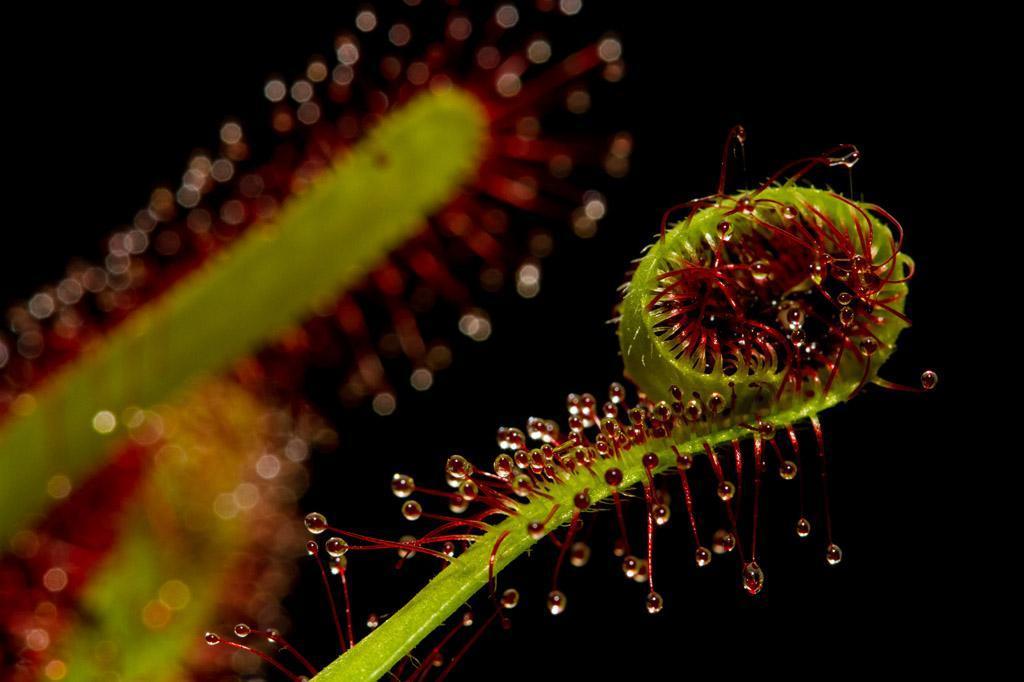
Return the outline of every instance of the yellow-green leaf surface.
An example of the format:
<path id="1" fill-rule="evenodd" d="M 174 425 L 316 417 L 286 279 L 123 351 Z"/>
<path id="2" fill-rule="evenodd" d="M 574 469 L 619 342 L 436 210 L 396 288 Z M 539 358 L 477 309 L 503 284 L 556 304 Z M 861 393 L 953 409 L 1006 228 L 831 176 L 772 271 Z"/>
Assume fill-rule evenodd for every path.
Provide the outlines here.
<path id="1" fill-rule="evenodd" d="M 199 635 L 218 618 L 233 596 L 243 595 L 247 603 L 268 589 L 257 585 L 261 571 L 274 566 L 274 555 L 295 556 L 301 545 L 294 508 L 297 492 L 293 485 L 303 479 L 301 467 L 281 457 L 282 470 L 269 481 L 257 474 L 254 462 L 275 448 L 268 430 L 268 408 L 232 382 L 212 380 L 190 390 L 185 401 L 149 413 L 164 435 L 152 448 L 155 453 L 145 480 L 124 511 L 117 545 L 91 577 L 70 617 L 69 626 L 50 649 L 53 656 L 64 663 L 68 682 L 105 679 L 160 681 L 185 679 L 196 650 L 208 652 Z"/>
<path id="2" fill-rule="evenodd" d="M 0 544 L 5 547 L 11 535 L 47 507 L 46 482 L 58 472 L 76 480 L 101 463 L 110 440 L 119 434 L 99 435 L 92 427 L 93 416 L 105 409 L 118 416 L 126 407 L 153 405 L 201 374 L 217 370 L 271 340 L 370 271 L 392 249 L 423 227 L 425 218 L 449 200 L 473 172 L 486 144 L 486 115 L 475 98 L 455 89 L 423 94 L 383 120 L 380 125 L 302 193 L 288 200 L 272 223 L 256 226 L 235 244 L 155 302 L 143 308 L 33 393 L 34 410 L 6 421 L 0 428 Z"/>

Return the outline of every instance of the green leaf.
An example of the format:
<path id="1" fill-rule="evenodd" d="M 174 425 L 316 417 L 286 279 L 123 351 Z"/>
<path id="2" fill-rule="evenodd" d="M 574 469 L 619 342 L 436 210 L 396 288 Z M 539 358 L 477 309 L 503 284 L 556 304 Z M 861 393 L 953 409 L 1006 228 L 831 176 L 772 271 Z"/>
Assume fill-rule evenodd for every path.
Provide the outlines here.
<path id="1" fill-rule="evenodd" d="M 11 535 L 47 507 L 46 482 L 58 472 L 77 480 L 100 464 L 115 434 L 104 436 L 92 429 L 93 416 L 106 409 L 118 416 L 129 406 L 148 406 L 165 399 L 197 376 L 217 371 L 276 337 L 372 270 L 390 251 L 423 227 L 426 217 L 449 200 L 474 171 L 486 140 L 486 115 L 476 99 L 460 90 L 424 93 L 385 120 L 302 193 L 287 201 L 271 224 L 255 226 L 234 245 L 156 301 L 143 308 L 34 392 L 34 411 L 10 419 L 0 429 L 0 541 L 5 546 Z"/>

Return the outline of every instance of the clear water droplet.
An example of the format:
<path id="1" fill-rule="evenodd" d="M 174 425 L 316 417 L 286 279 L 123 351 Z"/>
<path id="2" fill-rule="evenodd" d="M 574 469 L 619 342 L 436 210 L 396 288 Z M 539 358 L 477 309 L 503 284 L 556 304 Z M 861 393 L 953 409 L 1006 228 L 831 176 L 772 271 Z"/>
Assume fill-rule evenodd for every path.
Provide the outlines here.
<path id="1" fill-rule="evenodd" d="M 422 516 L 423 510 L 421 504 L 415 500 L 409 500 L 402 505 L 402 514 L 405 519 L 409 521 L 416 521 Z"/>
<path id="2" fill-rule="evenodd" d="M 504 591 L 501 598 L 501 604 L 504 609 L 513 609 L 518 605 L 520 596 L 518 591 L 512 587 Z"/>
<path id="3" fill-rule="evenodd" d="M 564 612 L 567 605 L 567 600 L 565 595 L 561 591 L 553 590 L 548 594 L 547 601 L 547 607 L 550 613 L 557 616 Z"/>
<path id="4" fill-rule="evenodd" d="M 727 502 L 733 498 L 735 494 L 735 485 L 729 481 L 723 481 L 718 484 L 716 492 L 720 500 Z"/>
<path id="5" fill-rule="evenodd" d="M 663 608 L 663 599 L 659 593 L 652 591 L 646 596 L 645 602 L 648 613 L 653 614 L 659 613 Z"/>
<path id="6" fill-rule="evenodd" d="M 406 498 L 410 496 L 415 489 L 415 483 L 413 477 L 406 475 L 397 473 L 393 475 L 391 483 L 391 489 L 394 495 L 399 498 Z"/>
<path id="7" fill-rule="evenodd" d="M 745 564 L 742 571 L 742 579 L 744 588 L 749 594 L 754 595 L 758 594 L 763 589 L 764 583 L 764 574 L 762 570 L 754 560 Z"/>
<path id="8" fill-rule="evenodd" d="M 315 512 L 311 512 L 305 516 L 304 521 L 305 526 L 310 533 L 315 534 L 321 534 L 327 529 L 328 525 L 325 515 Z"/>
<path id="9" fill-rule="evenodd" d="M 349 547 L 347 542 L 343 538 L 335 536 L 328 539 L 325 544 L 325 549 L 330 557 L 341 557 L 347 552 Z"/>

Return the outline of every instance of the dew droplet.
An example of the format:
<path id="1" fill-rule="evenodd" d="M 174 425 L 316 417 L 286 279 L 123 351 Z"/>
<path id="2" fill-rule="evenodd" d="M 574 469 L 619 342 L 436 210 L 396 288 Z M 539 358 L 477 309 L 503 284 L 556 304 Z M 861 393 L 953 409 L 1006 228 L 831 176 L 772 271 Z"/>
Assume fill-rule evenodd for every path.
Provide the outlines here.
<path id="1" fill-rule="evenodd" d="M 248 636 L 252 631 L 250 626 L 244 623 L 238 623 L 234 628 L 234 634 L 240 638 L 244 638 Z"/>
<path id="2" fill-rule="evenodd" d="M 719 529 L 714 533 L 712 543 L 712 550 L 718 554 L 724 554 L 732 551 L 736 545 L 736 540 L 734 535 L 730 532 L 723 529 Z"/>
<path id="3" fill-rule="evenodd" d="M 732 499 L 735 494 L 735 485 L 729 481 L 722 481 L 718 484 L 716 492 L 720 500 L 727 502 Z"/>
<path id="4" fill-rule="evenodd" d="M 464 496 L 457 494 L 449 499 L 449 510 L 455 514 L 461 514 L 466 511 L 469 505 L 469 501 Z"/>
<path id="5" fill-rule="evenodd" d="M 527 524 L 527 532 L 532 539 L 538 540 L 544 536 L 544 526 L 538 521 L 532 521 Z"/>
<path id="6" fill-rule="evenodd" d="M 782 479 L 787 480 L 793 480 L 797 474 L 797 466 L 792 460 L 785 460 L 780 465 L 779 473 Z"/>
<path id="7" fill-rule="evenodd" d="M 842 306 L 848 306 L 852 303 L 854 298 L 852 294 L 848 292 L 842 292 L 837 295 L 836 299 L 838 303 Z"/>
<path id="8" fill-rule="evenodd" d="M 731 238 L 732 227 L 730 222 L 726 221 L 721 221 L 717 226 L 717 230 L 718 234 L 722 241 L 728 242 Z"/>
<path id="9" fill-rule="evenodd" d="M 653 614 L 659 613 L 663 608 L 663 599 L 659 593 L 652 591 L 646 596 L 645 602 L 648 613 Z"/>
<path id="10" fill-rule="evenodd" d="M 564 612 L 567 604 L 566 596 L 561 591 L 553 590 L 548 594 L 547 601 L 547 607 L 550 613 L 557 616 Z"/>
<path id="11" fill-rule="evenodd" d="M 922 388 L 925 390 L 930 390 L 934 389 L 938 381 L 938 377 L 937 373 L 931 370 L 927 370 L 922 373 L 920 380 Z"/>
<path id="12" fill-rule="evenodd" d="M 651 471 L 657 467 L 659 463 L 659 459 L 657 455 L 653 452 L 649 452 L 644 455 L 642 459 L 642 463 L 645 468 L 649 471 Z"/>
<path id="13" fill-rule="evenodd" d="M 204 636 L 204 640 L 208 645 L 213 646 L 218 644 L 221 642 L 221 638 L 216 633 L 210 632 L 206 632 Z"/>
<path id="14" fill-rule="evenodd" d="M 341 537 L 334 536 L 328 539 L 325 544 L 325 549 L 330 557 L 341 557 L 348 551 L 349 547 L 348 543 Z"/>
<path id="15" fill-rule="evenodd" d="M 621 383 L 613 382 L 609 388 L 609 400 L 616 405 L 620 404 L 625 398 L 625 389 Z"/>
<path id="16" fill-rule="evenodd" d="M 818 260 L 810 264 L 808 273 L 811 280 L 817 285 L 821 285 L 827 274 L 828 266 Z"/>
<path id="17" fill-rule="evenodd" d="M 860 350 L 866 355 L 872 355 L 878 350 L 878 342 L 873 338 L 869 337 L 865 337 L 860 341 L 859 346 Z"/>
<path id="18" fill-rule="evenodd" d="M 401 559 L 409 559 L 415 556 L 416 552 L 416 538 L 411 535 L 405 535 L 399 538 L 399 543 L 405 546 L 396 550 L 398 555 Z"/>
<path id="19" fill-rule="evenodd" d="M 501 599 L 501 604 L 504 609 L 513 609 L 518 605 L 520 596 L 518 591 L 513 588 L 508 588 L 503 593 Z"/>
<path id="20" fill-rule="evenodd" d="M 811 526 L 809 521 L 806 518 L 802 517 L 797 521 L 796 528 L 796 532 L 799 538 L 804 538 L 808 537 L 811 531 Z"/>
<path id="21" fill-rule="evenodd" d="M 571 564 L 576 567 L 580 567 L 584 566 L 588 563 L 590 556 L 590 548 L 585 542 L 574 542 L 570 549 L 569 558 Z"/>
<path id="22" fill-rule="evenodd" d="M 526 435 L 522 430 L 512 427 L 499 429 L 499 445 L 501 449 L 514 451 L 525 447 L 526 443 Z"/>
<path id="23" fill-rule="evenodd" d="M 513 457 L 513 460 L 517 468 L 523 470 L 529 468 L 530 460 L 529 454 L 524 448 L 516 451 Z"/>
<path id="24" fill-rule="evenodd" d="M 848 327 L 852 325 L 855 319 L 855 313 L 852 307 L 848 306 L 843 306 L 839 312 L 839 321 L 844 327 Z"/>
<path id="25" fill-rule="evenodd" d="M 695 559 L 698 567 L 704 567 L 710 565 L 712 558 L 712 554 L 706 547 L 700 546 L 695 550 Z"/>
<path id="26" fill-rule="evenodd" d="M 627 578 L 634 578 L 639 572 L 640 561 L 635 555 L 629 555 L 624 558 L 622 564 L 622 569 Z"/>
<path id="27" fill-rule="evenodd" d="M 324 515 L 317 512 L 311 512 L 305 516 L 304 521 L 305 526 L 308 531 L 313 534 L 321 534 L 327 529 L 328 525 L 326 518 Z"/>
<path id="28" fill-rule="evenodd" d="M 708 408 L 712 415 L 717 415 L 724 409 L 725 403 L 725 397 L 720 393 L 716 392 L 712 392 L 708 399 Z"/>
<path id="29" fill-rule="evenodd" d="M 632 425 L 643 426 L 646 416 L 646 411 L 643 407 L 638 405 L 630 409 L 628 413 L 630 422 Z"/>
<path id="30" fill-rule="evenodd" d="M 473 474 L 473 467 L 466 458 L 460 455 L 451 455 L 446 462 L 446 473 L 456 480 L 464 480 Z"/>
<path id="31" fill-rule="evenodd" d="M 416 521 L 422 516 L 423 510 L 421 504 L 415 500 L 409 500 L 402 505 L 402 514 L 405 519 L 409 521 Z"/>
<path id="32" fill-rule="evenodd" d="M 679 453 L 676 459 L 678 467 L 684 471 L 690 470 L 693 465 L 693 459 L 692 455 L 685 453 Z"/>
<path id="33" fill-rule="evenodd" d="M 768 261 L 760 260 L 751 264 L 750 269 L 752 278 L 757 282 L 764 282 L 768 277 L 770 270 Z"/>
<path id="34" fill-rule="evenodd" d="M 518 496 L 523 497 L 528 497 L 533 490 L 533 486 L 530 478 L 524 474 L 520 474 L 513 479 L 512 488 L 513 492 Z"/>
<path id="35" fill-rule="evenodd" d="M 605 482 L 610 486 L 615 488 L 622 484 L 623 476 L 622 471 L 617 468 L 611 468 L 606 471 L 604 475 Z"/>
<path id="36" fill-rule="evenodd" d="M 804 311 L 798 306 L 792 306 L 785 310 L 783 322 L 792 330 L 798 329 L 803 326 L 805 318 Z"/>
<path id="37" fill-rule="evenodd" d="M 504 479 L 510 479 L 515 469 L 514 461 L 511 456 L 504 454 L 500 454 L 494 459 L 493 469 L 495 474 Z"/>
<path id="38" fill-rule="evenodd" d="M 391 483 L 391 489 L 394 495 L 399 498 L 406 498 L 414 492 L 415 488 L 415 483 L 412 477 L 404 474 L 394 473 Z"/>
<path id="39" fill-rule="evenodd" d="M 842 551 L 839 546 L 833 543 L 829 545 L 826 551 L 826 559 L 828 564 L 835 565 L 841 562 L 842 558 Z"/>
<path id="40" fill-rule="evenodd" d="M 762 570 L 754 560 L 745 564 L 742 571 L 742 580 L 744 589 L 751 595 L 756 595 L 762 590 L 764 583 L 764 574 Z"/>
<path id="41" fill-rule="evenodd" d="M 574 496 L 573 502 L 577 509 L 584 510 L 590 506 L 590 498 L 588 490 L 585 489 Z"/>
<path id="42" fill-rule="evenodd" d="M 657 504 L 652 507 L 651 512 L 652 517 L 656 525 L 661 526 L 667 524 L 670 519 L 671 514 L 668 506 L 663 504 Z"/>
<path id="43" fill-rule="evenodd" d="M 479 495 L 479 487 L 473 480 L 465 480 L 460 485 L 458 489 L 460 495 L 467 501 L 474 501 Z"/>

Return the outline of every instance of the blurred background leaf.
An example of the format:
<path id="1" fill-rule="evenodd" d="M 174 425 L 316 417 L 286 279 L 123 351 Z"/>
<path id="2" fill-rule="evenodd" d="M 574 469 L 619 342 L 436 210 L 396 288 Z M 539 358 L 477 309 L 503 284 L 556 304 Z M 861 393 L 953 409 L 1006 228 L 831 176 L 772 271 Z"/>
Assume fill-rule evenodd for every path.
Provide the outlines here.
<path id="1" fill-rule="evenodd" d="M 256 227 L 177 286 L 135 314 L 33 393 L 20 396 L 0 432 L 0 542 L 6 543 L 17 530 L 48 505 L 47 482 L 58 473 L 75 482 L 102 461 L 111 439 L 117 437 L 116 419 L 127 407 L 153 405 L 204 372 L 216 371 L 282 333 L 348 285 L 362 278 L 388 251 L 422 227 L 425 217 L 444 203 L 468 180 L 483 149 L 486 120 L 477 101 L 456 89 L 423 94 L 391 116 L 304 191 L 288 202 L 272 223 Z"/>

